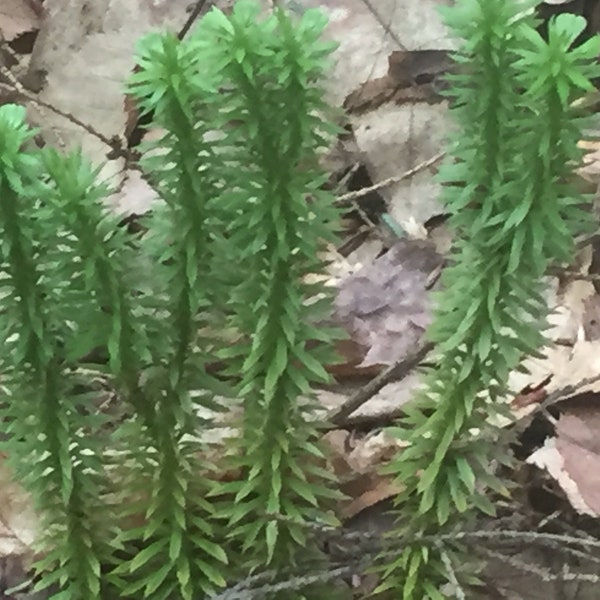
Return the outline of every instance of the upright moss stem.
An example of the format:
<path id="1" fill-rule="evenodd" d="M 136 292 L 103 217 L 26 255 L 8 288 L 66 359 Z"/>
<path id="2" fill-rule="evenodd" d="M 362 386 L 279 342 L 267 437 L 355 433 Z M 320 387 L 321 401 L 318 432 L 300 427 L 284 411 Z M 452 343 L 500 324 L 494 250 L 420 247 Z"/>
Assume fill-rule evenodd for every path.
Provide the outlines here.
<path id="1" fill-rule="evenodd" d="M 573 100 L 590 88 L 591 61 L 599 47 L 597 38 L 579 49 L 570 47 L 585 25 L 580 18 L 565 14 L 550 23 L 547 43 L 536 31 L 531 15 L 523 12 L 520 3 L 501 0 L 468 0 L 444 11 L 449 25 L 462 44 L 459 51 L 462 73 L 451 78 L 452 113 L 460 128 L 450 148 L 451 161 L 442 169 L 441 180 L 447 184 L 443 195 L 456 236 L 451 265 L 444 274 L 434 322 L 427 336 L 440 349 L 435 371 L 428 374 L 424 391 L 419 392 L 400 428 L 409 445 L 387 469 L 404 489 L 396 501 L 401 510 L 394 536 L 423 537 L 459 523 L 462 514 L 478 509 L 492 515 L 496 512 L 488 493 L 510 494 L 493 465 L 511 464 L 507 445 L 489 417 L 507 411 L 501 402 L 509 374 L 524 356 L 541 348 L 547 308 L 542 294 L 541 279 L 551 261 L 571 258 L 574 233 L 581 231 L 586 198 L 566 182 L 569 172 L 581 158 L 576 146 L 582 130 L 570 107 Z M 449 565 L 467 585 L 466 552 L 457 545 L 444 549 L 415 541 L 383 568 L 384 580 L 378 591 L 394 590 L 407 600 L 415 598 L 443 599 L 441 585 L 455 579 Z"/>

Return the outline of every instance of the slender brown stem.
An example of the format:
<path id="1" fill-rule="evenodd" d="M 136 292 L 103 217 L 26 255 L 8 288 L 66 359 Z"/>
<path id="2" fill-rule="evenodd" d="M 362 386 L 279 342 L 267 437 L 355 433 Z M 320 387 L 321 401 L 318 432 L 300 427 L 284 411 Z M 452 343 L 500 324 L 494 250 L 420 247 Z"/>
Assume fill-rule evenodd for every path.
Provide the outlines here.
<path id="1" fill-rule="evenodd" d="M 415 368 L 421 363 L 426 356 L 433 348 L 433 344 L 429 342 L 425 342 L 420 344 L 416 351 L 404 358 L 391 365 L 352 396 L 330 414 L 327 421 L 336 425 L 341 425 L 347 418 L 352 413 L 365 403 L 389 383 L 402 380 Z"/>

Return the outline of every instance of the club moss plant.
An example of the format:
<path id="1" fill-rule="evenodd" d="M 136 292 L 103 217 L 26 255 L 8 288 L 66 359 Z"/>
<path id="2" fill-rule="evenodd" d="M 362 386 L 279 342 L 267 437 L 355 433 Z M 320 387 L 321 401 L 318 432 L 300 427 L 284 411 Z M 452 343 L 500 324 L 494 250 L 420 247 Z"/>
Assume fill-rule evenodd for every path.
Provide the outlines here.
<path id="1" fill-rule="evenodd" d="M 224 119 L 235 121 L 235 127 L 221 126 L 227 133 L 224 143 L 232 150 L 227 154 L 226 189 L 219 200 L 231 210 L 223 254 L 242 276 L 231 297 L 229 327 L 241 334 L 241 341 L 220 353 L 231 364 L 230 371 L 241 375 L 238 396 L 243 402 L 242 436 L 231 441 L 239 456 L 231 464 L 245 476 L 219 490 L 236 495 L 229 514 L 228 528 L 254 563 L 288 567 L 294 564 L 298 546 L 308 543 L 303 522 L 323 519 L 322 505 L 338 496 L 316 439 L 317 429 L 307 422 L 312 384 L 330 381 L 324 365 L 332 362 L 331 344 L 337 332 L 320 324 L 331 310 L 331 298 L 322 285 L 308 282 L 309 275 L 323 271 L 320 250 L 325 242 L 332 242 L 337 214 L 330 194 L 322 191 L 327 175 L 317 166 L 316 151 L 326 149 L 337 129 L 323 117 L 331 112 L 323 100 L 322 91 L 313 83 L 323 78 L 332 44 L 318 41 L 325 23 L 319 13 L 307 13 L 297 28 L 280 10 L 256 27 L 258 7 L 240 5 L 226 27 L 220 18 L 207 18 L 197 33 L 212 62 L 222 65 L 221 74 L 230 90 Z M 280 520 L 256 519 L 257 510 L 287 518 Z M 210 43 L 216 34 L 222 38 L 222 44 Z"/>
<path id="2" fill-rule="evenodd" d="M 488 494 L 510 494 L 497 469 L 511 463 L 508 444 L 494 424 L 498 415 L 509 412 L 501 401 L 509 374 L 525 355 L 533 355 L 543 344 L 547 306 L 541 281 L 550 261 L 569 261 L 573 255 L 575 234 L 590 228 L 591 214 L 584 210 L 587 199 L 571 184 L 573 170 L 581 161 L 582 121 L 572 103 L 593 87 L 589 80 L 599 72 L 594 62 L 600 49 L 597 37 L 575 48 L 572 44 L 585 27 L 585 19 L 564 13 L 549 22 L 546 39 L 537 32 L 532 12 L 523 3 L 500 0 L 465 0 L 444 11 L 447 24 L 462 44 L 455 56 L 458 74 L 449 77 L 452 114 L 458 127 L 448 146 L 450 159 L 440 173 L 444 188 L 443 199 L 450 213 L 456 240 L 437 300 L 437 313 L 427 336 L 437 347 L 436 365 L 427 375 L 425 385 L 394 432 L 409 443 L 388 468 L 405 490 L 397 497 L 398 521 L 393 536 L 415 541 L 407 544 L 402 552 L 383 569 L 384 580 L 378 591 L 390 590 L 406 600 L 454 597 L 445 584 L 452 582 L 458 598 L 461 585 L 471 582 L 466 551 L 458 545 L 435 546 L 435 535 L 465 523 L 466 515 L 476 510 L 493 515 L 496 509 Z"/>
<path id="3" fill-rule="evenodd" d="M 0 357 L 3 380 L 4 451 L 19 480 L 31 492 L 42 519 L 37 571 L 39 588 L 49 588 L 53 598 L 87 600 L 98 598 L 187 599 L 207 597 L 256 568 L 284 568 L 311 545 L 302 522 L 328 519 L 327 502 L 336 495 L 309 413 L 312 382 L 329 380 L 323 366 L 336 333 L 318 325 L 329 306 L 325 288 L 306 280 L 321 269 L 320 252 L 331 237 L 336 215 L 332 198 L 320 189 L 326 175 L 318 168 L 318 157 L 337 131 L 330 121 L 320 86 L 333 45 L 319 40 L 326 21 L 312 9 L 293 21 L 280 8 L 262 17 L 257 3 L 240 2 L 230 16 L 213 9 L 183 43 L 170 34 L 150 34 L 139 43 L 138 66 L 128 89 L 161 137 L 144 148 L 141 166 L 160 198 L 143 221 L 144 235 L 130 237 L 103 203 L 110 193 L 79 153 L 63 154 L 33 147 L 23 108 L 11 105 L 0 107 L 0 209 L 3 348 Z M 228 454 L 216 468 L 238 476 L 222 485 L 203 436 L 214 412 L 236 402 L 244 409 L 238 438 L 228 441 Z M 106 413 L 95 380 L 116 393 L 119 419 Z M 218 358 L 227 362 L 229 379 L 211 377 L 206 364 Z M 230 348 L 225 340 L 239 340 Z"/>
<path id="4" fill-rule="evenodd" d="M 333 237 L 337 216 L 317 160 L 337 133 L 321 87 L 333 45 L 320 40 L 326 22 L 317 10 L 292 19 L 280 8 L 264 15 L 256 3 L 240 1 L 229 16 L 213 8 L 183 42 L 168 34 L 151 34 L 140 40 L 137 69 L 127 88 L 160 136 L 144 148 L 140 166 L 159 196 L 139 235 L 129 235 L 104 203 L 110 192 L 80 154 L 36 149 L 23 107 L 0 106 L 0 272 L 4 342 L 1 350 L 3 451 L 16 476 L 31 493 L 41 518 L 36 582 L 60 600 L 210 598 L 252 573 L 269 571 L 268 581 L 320 553 L 306 526 L 330 522 L 329 504 L 338 497 L 310 415 L 313 384 L 329 381 L 325 368 L 338 332 L 324 327 L 331 304 L 326 288 L 310 277 L 322 269 L 321 250 Z M 429 337 L 437 346 L 436 366 L 395 432 L 410 442 L 388 468 L 404 490 L 397 499 L 398 521 L 394 536 L 406 541 L 402 553 L 384 565 L 380 592 L 407 599 L 439 598 L 470 580 L 466 551 L 457 544 L 435 545 L 435 535 L 462 524 L 477 509 L 494 514 L 490 493 L 508 494 L 496 466 L 511 463 L 506 446 L 494 424 L 509 372 L 541 345 L 546 313 L 541 280 L 549 262 L 570 260 L 574 234 L 586 228 L 585 200 L 568 181 L 580 159 L 581 120 L 572 106 L 598 72 L 591 64 L 599 51 L 597 39 L 572 48 L 585 22 L 564 14 L 550 23 L 545 42 L 523 4 L 496 0 L 465 0 L 446 10 L 447 23 L 463 43 L 456 56 L 461 68 L 450 78 L 452 113 L 459 127 L 449 145 L 451 157 L 441 174 L 456 241 Z M 233 407 L 240 412 L 237 435 L 221 443 L 219 455 L 205 439 L 216 412 Z M 306 587 L 300 577 L 297 588 L 268 588 L 261 598 L 330 598 L 330 588 Z M 106 410 L 106 394 L 115 396 L 116 413 Z M 216 377 L 215 363 L 227 366 Z"/>

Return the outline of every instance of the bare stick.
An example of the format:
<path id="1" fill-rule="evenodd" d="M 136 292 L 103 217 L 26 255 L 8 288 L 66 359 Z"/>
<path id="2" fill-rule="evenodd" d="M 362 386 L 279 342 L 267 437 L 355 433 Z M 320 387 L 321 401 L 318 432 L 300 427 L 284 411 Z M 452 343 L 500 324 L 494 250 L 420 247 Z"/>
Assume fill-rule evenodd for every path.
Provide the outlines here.
<path id="1" fill-rule="evenodd" d="M 413 176 L 417 173 L 431 166 L 439 161 L 445 156 L 446 152 L 441 152 L 400 175 L 390 177 L 371 186 L 359 190 L 346 193 L 339 196 L 336 201 L 336 205 L 343 206 L 348 204 L 353 201 L 370 193 L 407 179 Z"/>
<path id="2" fill-rule="evenodd" d="M 10 85 L 0 83 L 0 87 L 14 91 L 20 96 L 29 101 L 62 117 L 83 129 L 98 139 L 111 148 L 113 153 L 118 156 L 127 156 L 127 152 L 122 147 L 121 141 L 116 135 L 110 138 L 101 133 L 88 124 L 82 121 L 73 115 L 62 110 L 38 98 L 33 94 L 27 91 L 10 70 L 0 66 L 0 74 L 4 75 L 10 83 Z"/>
<path id="3" fill-rule="evenodd" d="M 427 342 L 420 344 L 415 352 L 391 365 L 382 372 L 336 409 L 325 420 L 336 425 L 341 425 L 349 415 L 355 411 L 383 388 L 386 384 L 396 381 L 400 381 L 406 377 L 410 372 L 420 364 L 433 347 L 432 343 Z"/>
<path id="4" fill-rule="evenodd" d="M 178 39 L 182 40 L 186 35 L 202 11 L 207 0 L 197 0 L 189 16 L 181 30 L 178 34 Z"/>

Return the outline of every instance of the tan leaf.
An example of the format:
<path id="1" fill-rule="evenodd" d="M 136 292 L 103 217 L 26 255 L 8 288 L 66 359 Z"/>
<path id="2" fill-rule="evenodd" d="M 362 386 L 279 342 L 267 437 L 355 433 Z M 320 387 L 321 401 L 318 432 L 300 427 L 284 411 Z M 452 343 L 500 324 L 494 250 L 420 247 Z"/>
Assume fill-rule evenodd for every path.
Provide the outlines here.
<path id="1" fill-rule="evenodd" d="M 39 29 L 39 17 L 26 0 L 2 0 L 0 7 L 0 34 L 6 41 L 10 42 L 24 33 Z"/>

